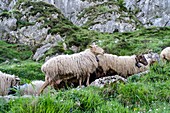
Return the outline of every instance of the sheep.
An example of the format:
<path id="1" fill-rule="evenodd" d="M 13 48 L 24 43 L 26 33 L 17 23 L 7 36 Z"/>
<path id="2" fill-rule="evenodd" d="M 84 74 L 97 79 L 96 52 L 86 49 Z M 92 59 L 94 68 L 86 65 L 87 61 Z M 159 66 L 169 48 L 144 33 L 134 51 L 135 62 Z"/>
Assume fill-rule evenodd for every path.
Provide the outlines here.
<path id="1" fill-rule="evenodd" d="M 22 85 L 17 88 L 20 95 L 34 95 L 34 96 L 38 95 L 38 91 L 39 91 L 41 87 L 45 82 L 41 80 L 35 80 L 31 82 L 32 83 Z M 49 90 L 47 87 L 44 91 L 45 93 L 49 92 Z"/>
<path id="2" fill-rule="evenodd" d="M 157 62 L 160 63 L 160 58 L 158 53 L 148 52 L 150 53 L 144 54 L 144 56 L 146 59 L 148 63 L 148 65 L 144 66 L 146 65 L 141 64 L 141 67 L 137 69 L 138 71 L 137 75 L 142 76 L 140 75 L 147 74 L 149 71 L 150 66 Z"/>
<path id="3" fill-rule="evenodd" d="M 107 76 L 111 76 L 117 74 L 125 78 L 127 78 L 127 77 L 137 73 L 140 72 L 140 68 L 142 65 L 140 64 L 148 65 L 148 63 L 145 57 L 143 56 L 145 55 L 140 55 L 124 56 L 120 56 L 109 54 L 105 54 L 101 56 L 100 54 L 98 57 L 99 61 L 99 65 L 96 73 L 96 77 L 94 78 L 98 78 Z"/>
<path id="4" fill-rule="evenodd" d="M 151 65 L 156 62 L 159 62 L 160 58 L 159 59 L 159 54 L 157 53 L 150 52 L 146 54 L 143 54 L 143 55 L 146 59 L 148 63 L 148 65 L 146 65 L 146 66 L 140 63 L 139 67 L 137 66 L 134 67 L 136 71 L 137 74 L 140 75 L 145 74 L 149 72 L 149 69 L 150 65 Z M 114 70 L 110 69 L 105 73 L 104 74 L 101 66 L 99 66 L 94 73 L 91 74 L 89 82 L 90 84 L 92 83 L 98 79 L 109 76 L 113 77 L 112 76 L 116 74 L 117 74 Z M 60 84 L 55 85 L 54 88 L 56 89 L 67 88 L 67 86 L 72 87 L 76 87 L 80 84 L 78 84 L 78 81 L 75 76 L 74 78 L 68 79 L 64 81 L 60 82 Z M 96 58 L 99 60 L 102 60 L 98 58 Z M 140 58 L 143 59 L 143 57 Z M 85 83 L 82 84 L 85 85 Z M 138 59 L 140 59 L 139 57 Z"/>
<path id="5" fill-rule="evenodd" d="M 63 81 L 76 77 L 79 81 L 79 86 L 81 87 L 82 82 L 84 82 L 86 78 L 87 79 L 86 84 L 88 87 L 89 83 L 90 73 L 93 73 L 96 69 L 98 66 L 98 60 L 96 56 L 100 54 L 104 54 L 104 50 L 96 45 L 92 44 L 94 45 L 90 45 L 90 48 L 84 51 L 70 55 L 60 55 L 52 58 L 47 61 L 42 65 L 41 69 L 42 71 L 45 75 L 45 82 L 41 88 L 39 92 L 39 95 L 43 90 L 43 89 L 49 85 L 53 86 L 56 84 L 60 84 L 61 81 Z"/>
<path id="6" fill-rule="evenodd" d="M 109 57 L 105 58 L 102 58 L 109 55 L 113 56 L 115 55 L 108 54 L 104 54 L 105 56 L 100 55 L 98 56 L 97 57 L 97 58 L 99 62 L 99 66 L 96 70 L 96 71 L 91 74 L 89 81 L 90 84 L 94 82 L 95 80 L 96 82 L 96 79 L 102 78 L 108 76 L 112 76 L 119 73 L 116 72 L 116 71 L 111 68 L 112 66 L 113 65 L 108 65 L 110 62 L 110 64 L 112 63 L 113 64 L 114 63 L 112 59 L 111 60 L 111 56 L 109 60 Z M 78 80 L 74 78 L 70 79 L 69 79 L 65 81 L 63 81 L 59 84 L 56 86 L 54 87 L 57 89 L 64 88 L 68 88 L 65 86 L 69 86 L 76 87 L 78 86 Z M 147 64 L 146 60 L 143 55 L 138 55 L 140 56 L 136 56 L 136 61 L 133 62 L 142 62 L 143 64 L 143 61 L 145 65 Z M 141 64 L 136 63 L 136 66 L 133 67 L 135 71 L 136 70 L 138 71 L 135 73 L 140 72 L 139 70 L 141 67 L 144 69 L 146 69 L 141 66 L 144 66 Z M 105 67 L 105 69 L 104 69 L 101 68 Z M 129 58 L 131 57 L 125 56 Z M 108 67 L 106 66 L 107 64 L 108 66 Z M 143 60 L 141 61 L 138 60 Z M 125 70 L 128 71 L 130 70 Z M 125 57 L 124 55 L 123 57 Z M 135 57 L 134 55 L 133 57 Z M 85 85 L 84 83 L 83 85 Z M 135 61 L 135 58 L 134 59 Z M 105 70 L 105 73 L 104 71 Z"/>
<path id="7" fill-rule="evenodd" d="M 15 86 L 19 85 L 20 81 L 19 77 L 18 77 L 14 75 L 7 74 L 0 71 L 0 95 L 3 96 L 8 95 L 9 91 L 9 89 L 13 87 L 14 86 Z"/>
<path id="8" fill-rule="evenodd" d="M 137 60 L 138 59 L 144 59 L 144 57 L 145 57 L 148 63 L 148 65 L 146 65 L 146 66 L 140 63 L 139 68 L 137 64 L 137 66 L 134 66 L 134 70 L 136 70 L 136 73 L 133 74 L 137 74 L 140 75 L 145 74 L 149 72 L 150 65 L 151 65 L 156 62 L 159 62 L 160 59 L 158 54 L 156 53 L 150 52 L 146 54 L 143 54 L 141 58 L 138 56 Z M 104 73 L 101 66 L 99 66 L 94 73 L 91 74 L 90 78 L 89 83 L 92 84 L 99 79 L 103 78 L 104 77 L 108 77 L 106 76 L 114 77 L 112 76 L 118 73 L 116 72 L 110 68 L 106 70 L 108 70 L 108 71 Z M 56 89 L 67 88 L 67 86 L 76 87 L 78 86 L 78 80 L 75 79 L 77 78 L 71 78 L 73 79 L 69 79 L 65 81 L 63 81 L 59 84 L 56 86 L 55 87 Z M 102 62 L 99 56 L 98 58 L 99 62 Z M 146 62 L 145 59 L 144 62 Z M 86 83 L 82 84 L 85 85 L 85 84 Z"/>
<path id="9" fill-rule="evenodd" d="M 166 48 L 162 50 L 160 54 L 160 58 L 164 61 L 170 61 L 170 47 L 166 47 Z"/>

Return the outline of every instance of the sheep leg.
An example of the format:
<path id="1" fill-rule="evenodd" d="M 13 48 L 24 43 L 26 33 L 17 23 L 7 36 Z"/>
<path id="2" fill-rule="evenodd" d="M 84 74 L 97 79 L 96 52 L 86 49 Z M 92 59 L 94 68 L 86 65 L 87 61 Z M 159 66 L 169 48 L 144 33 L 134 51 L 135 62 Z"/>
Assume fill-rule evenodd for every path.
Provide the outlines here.
<path id="1" fill-rule="evenodd" d="M 57 81 L 54 81 L 50 84 L 48 85 L 50 85 L 56 90 L 60 89 L 59 88 L 58 85 L 59 85 L 61 81 L 64 81 L 62 80 L 55 80 Z"/>
<path id="2" fill-rule="evenodd" d="M 82 79 L 82 77 L 80 77 L 79 80 L 79 87 L 81 87 Z"/>
<path id="3" fill-rule="evenodd" d="M 88 87 L 89 85 L 90 74 L 88 74 L 86 84 Z"/>
<path id="4" fill-rule="evenodd" d="M 42 93 L 45 88 L 49 85 L 49 81 L 45 81 L 45 82 L 39 91 L 38 94 L 39 95 Z"/>

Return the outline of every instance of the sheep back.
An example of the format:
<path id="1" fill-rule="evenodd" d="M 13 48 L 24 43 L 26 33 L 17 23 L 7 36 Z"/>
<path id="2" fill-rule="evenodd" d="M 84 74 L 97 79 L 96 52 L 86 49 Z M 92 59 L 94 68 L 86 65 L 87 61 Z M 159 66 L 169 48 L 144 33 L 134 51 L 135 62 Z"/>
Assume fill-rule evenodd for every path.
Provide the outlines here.
<path id="1" fill-rule="evenodd" d="M 161 59 L 170 61 L 170 47 L 167 47 L 161 51 L 160 55 Z"/>
<path id="2" fill-rule="evenodd" d="M 63 79 L 69 77 L 74 77 L 72 76 L 79 78 L 83 75 L 87 75 L 87 73 L 91 73 L 95 71 L 98 65 L 98 63 L 95 56 L 90 50 L 91 49 L 86 49 L 85 51 L 78 53 L 77 53 L 70 55 L 61 55 L 54 57 L 50 59 L 42 65 L 41 69 L 45 74 L 47 76 L 51 79 L 60 80 L 58 79 Z M 84 79 L 82 80 L 85 80 L 85 76 Z"/>
<path id="3" fill-rule="evenodd" d="M 99 59 L 99 67 L 102 67 L 103 71 L 103 72 L 107 74 L 109 70 L 110 71 L 113 71 L 115 75 L 116 74 L 117 74 L 126 78 L 127 77 L 133 74 L 135 74 L 139 72 L 139 71 L 136 66 L 135 63 L 136 65 L 136 61 L 135 57 L 136 57 L 135 55 L 129 56 L 120 56 L 109 54 L 105 54 L 102 56 L 99 55 L 98 57 Z"/>

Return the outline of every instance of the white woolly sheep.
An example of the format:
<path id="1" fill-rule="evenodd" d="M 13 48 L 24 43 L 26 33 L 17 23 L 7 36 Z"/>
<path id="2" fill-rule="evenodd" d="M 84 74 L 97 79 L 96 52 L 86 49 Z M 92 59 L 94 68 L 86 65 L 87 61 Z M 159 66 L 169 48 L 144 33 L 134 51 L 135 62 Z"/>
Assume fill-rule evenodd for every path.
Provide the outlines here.
<path id="1" fill-rule="evenodd" d="M 15 86 L 19 85 L 20 80 L 17 76 L 4 73 L 3 74 L 0 70 L 0 94 L 1 96 L 8 95 L 10 88 L 13 88 L 11 87 Z"/>
<path id="2" fill-rule="evenodd" d="M 149 72 L 149 69 L 150 65 L 151 65 L 156 62 L 159 62 L 160 58 L 159 59 L 159 54 L 151 52 L 147 53 L 149 54 L 144 54 L 145 57 L 148 63 L 148 65 L 146 65 L 146 66 L 140 63 L 141 68 L 140 66 L 140 68 L 136 66 L 133 67 L 137 69 L 134 69 L 138 71 L 135 71 L 139 73 L 137 73 L 138 75 L 141 74 L 139 75 L 145 74 Z M 92 74 L 91 74 L 89 82 L 91 84 L 92 82 L 92 84 L 99 79 L 99 80 L 104 77 L 106 76 L 110 76 L 111 77 L 116 74 L 117 74 L 116 72 L 110 69 L 105 73 L 103 73 L 103 69 L 102 71 L 101 66 L 97 68 L 96 72 L 95 72 Z M 78 86 L 78 80 L 75 78 L 77 77 L 73 78 L 72 78 L 65 81 L 63 81 L 59 84 L 55 86 L 56 89 L 67 88 L 67 86 L 76 87 Z M 100 59 L 98 58 L 98 60 L 102 60 Z M 141 58 L 143 58 L 142 56 Z M 84 83 L 83 85 L 85 85 Z"/>
<path id="3" fill-rule="evenodd" d="M 160 56 L 163 61 L 168 60 L 166 61 L 170 61 L 170 47 L 167 47 L 161 51 Z"/>
<path id="4" fill-rule="evenodd" d="M 34 95 L 34 96 L 38 95 L 38 91 L 39 91 L 41 87 L 45 82 L 41 80 L 35 80 L 31 82 L 32 83 L 21 85 L 23 86 L 19 86 L 19 88 L 17 88 L 19 92 L 20 95 Z M 47 87 L 45 90 L 44 88 L 44 93 L 50 92 L 49 91 L 49 90 Z"/>
<path id="5" fill-rule="evenodd" d="M 142 55 L 125 56 L 120 56 L 109 54 L 105 54 L 101 56 L 101 55 L 98 56 L 99 62 L 99 69 L 100 67 L 99 71 L 101 68 L 104 74 L 100 75 L 101 73 L 101 72 L 99 73 L 98 78 L 106 76 L 111 76 L 115 74 L 117 74 L 123 77 L 127 78 L 127 77 L 137 73 L 140 71 L 137 69 L 141 67 L 141 64 L 148 65 L 148 63 L 144 56 Z"/>
<path id="6" fill-rule="evenodd" d="M 45 82 L 39 92 L 39 95 L 43 90 L 43 89 L 49 85 L 55 86 L 53 85 L 55 84 L 60 84 L 61 81 L 63 81 L 76 77 L 79 81 L 79 85 L 81 88 L 81 83 L 85 81 L 85 79 L 87 79 L 86 84 L 89 85 L 90 72 L 91 73 L 93 73 L 96 69 L 98 66 L 97 55 L 105 53 L 104 52 L 104 50 L 96 45 L 92 45 L 91 44 L 90 49 L 86 49 L 85 51 L 78 53 L 77 53 L 70 55 L 61 55 L 54 57 L 50 59 L 42 65 L 41 69 L 44 74 L 45 72 Z"/>

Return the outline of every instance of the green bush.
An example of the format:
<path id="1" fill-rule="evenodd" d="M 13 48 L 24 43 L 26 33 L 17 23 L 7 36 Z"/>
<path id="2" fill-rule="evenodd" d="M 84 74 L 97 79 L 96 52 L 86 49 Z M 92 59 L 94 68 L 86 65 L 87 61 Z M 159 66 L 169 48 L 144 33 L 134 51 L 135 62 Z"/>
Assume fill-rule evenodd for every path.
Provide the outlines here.
<path id="1" fill-rule="evenodd" d="M 32 52 L 31 52 L 29 47 L 27 46 L 22 45 L 18 44 L 9 44 L 3 41 L 0 41 L 0 55 L 1 53 L 0 59 L 0 63 L 1 63 L 7 60 L 11 61 L 20 60 L 24 60 L 29 59 L 32 54 Z"/>
<path id="2" fill-rule="evenodd" d="M 22 79 L 21 81 L 22 83 L 26 81 L 27 80 L 44 80 L 45 76 L 41 71 L 41 67 L 42 63 L 34 62 L 30 60 L 26 60 L 28 61 L 23 61 L 18 63 L 6 64 L 0 64 L 0 71 L 13 75 L 13 74 L 20 77 Z"/>

